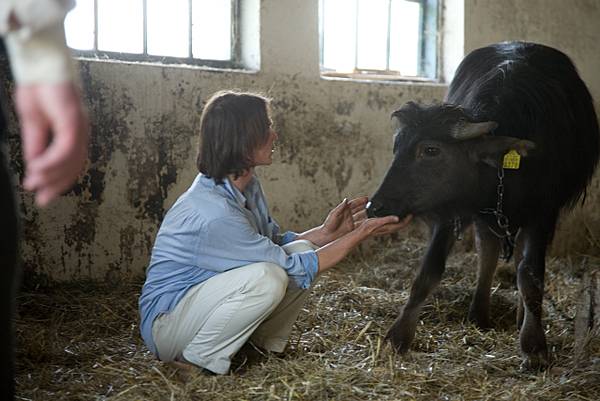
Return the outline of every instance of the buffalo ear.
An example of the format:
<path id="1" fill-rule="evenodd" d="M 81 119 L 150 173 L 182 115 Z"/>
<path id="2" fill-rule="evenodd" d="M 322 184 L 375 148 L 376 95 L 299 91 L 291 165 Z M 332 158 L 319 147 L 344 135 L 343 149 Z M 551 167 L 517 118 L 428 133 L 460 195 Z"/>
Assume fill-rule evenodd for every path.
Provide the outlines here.
<path id="1" fill-rule="evenodd" d="M 392 115 L 391 118 L 391 125 L 394 132 L 394 133 L 398 132 L 403 129 L 406 125 L 400 118 L 400 116 L 396 115 Z"/>
<path id="2" fill-rule="evenodd" d="M 503 157 L 509 150 L 515 150 L 521 157 L 525 157 L 535 148 L 535 144 L 531 141 L 513 137 L 501 136 L 484 136 L 472 143 L 469 152 L 469 156 L 473 161 L 485 163 L 493 167 L 498 168 L 503 159 Z"/>

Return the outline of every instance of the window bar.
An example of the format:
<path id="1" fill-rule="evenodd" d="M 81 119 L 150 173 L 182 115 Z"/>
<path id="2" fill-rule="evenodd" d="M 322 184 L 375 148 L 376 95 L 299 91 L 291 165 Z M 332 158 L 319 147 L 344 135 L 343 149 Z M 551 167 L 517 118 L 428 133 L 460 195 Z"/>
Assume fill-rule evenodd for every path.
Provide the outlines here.
<path id="1" fill-rule="evenodd" d="M 359 25 L 359 4 L 360 0 L 355 0 L 355 53 L 354 70 L 356 71 L 358 68 L 358 47 Z"/>
<path id="2" fill-rule="evenodd" d="M 388 71 L 390 70 L 390 61 L 391 33 L 391 10 L 392 12 L 391 1 L 393 0 L 388 0 L 387 24 L 387 32 L 386 53 L 386 66 L 385 70 Z"/>
<path id="3" fill-rule="evenodd" d="M 189 59 L 193 59 L 192 34 L 193 13 L 193 0 L 188 0 L 189 15 L 188 18 L 188 55 Z"/>
<path id="4" fill-rule="evenodd" d="M 328 0 L 319 0 L 319 23 L 320 21 L 319 29 L 320 29 L 319 33 L 320 63 L 320 70 L 324 70 L 324 46 L 325 40 L 324 42 L 325 28 L 325 2 Z"/>
<path id="5" fill-rule="evenodd" d="M 94 37 L 93 46 L 93 50 L 94 52 L 98 51 L 98 1 L 100 0 L 94 0 L 94 5 L 93 3 L 94 11 L 93 9 L 94 15 L 94 34 L 93 32 Z"/>
<path id="6" fill-rule="evenodd" d="M 426 6 L 425 2 L 423 0 L 419 1 L 420 5 L 419 10 L 420 13 L 419 18 L 418 41 L 419 44 L 417 58 L 418 62 L 417 73 L 418 76 L 423 76 L 425 71 L 424 72 L 425 60 L 425 53 L 424 48 L 426 39 L 424 34 L 424 30 L 426 26 L 425 22 L 426 14 L 425 10 Z"/>
<path id="7" fill-rule="evenodd" d="M 143 55 L 148 55 L 147 38 L 147 0 L 143 0 Z"/>
<path id="8" fill-rule="evenodd" d="M 440 2 L 436 0 L 421 0 L 423 5 L 422 29 L 421 30 L 422 37 L 421 42 L 421 55 L 420 59 L 421 67 L 421 75 L 432 79 L 436 77 L 438 65 L 436 48 L 437 46 L 437 35 L 436 35 L 438 23 Z"/>
<path id="9" fill-rule="evenodd" d="M 231 46 L 230 55 L 230 61 L 237 65 L 241 60 L 241 44 L 239 39 L 240 35 L 238 35 L 240 28 L 239 23 L 241 10 L 240 12 L 239 0 L 231 0 L 231 32 L 230 42 Z"/>

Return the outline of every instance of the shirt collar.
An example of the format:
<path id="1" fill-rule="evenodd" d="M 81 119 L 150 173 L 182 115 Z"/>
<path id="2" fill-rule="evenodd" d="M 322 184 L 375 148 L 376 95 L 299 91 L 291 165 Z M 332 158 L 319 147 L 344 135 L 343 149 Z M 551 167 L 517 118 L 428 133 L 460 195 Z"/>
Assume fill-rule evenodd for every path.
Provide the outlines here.
<path id="1" fill-rule="evenodd" d="M 233 184 L 229 178 L 224 178 L 222 184 L 217 184 L 213 178 L 200 174 L 200 183 L 204 186 L 211 189 L 216 187 L 225 191 L 225 192 L 229 197 L 237 202 L 241 207 L 245 207 L 247 199 L 245 195 Z M 254 175 L 246 187 L 244 192 L 250 196 L 256 191 L 257 185 L 257 179 Z"/>

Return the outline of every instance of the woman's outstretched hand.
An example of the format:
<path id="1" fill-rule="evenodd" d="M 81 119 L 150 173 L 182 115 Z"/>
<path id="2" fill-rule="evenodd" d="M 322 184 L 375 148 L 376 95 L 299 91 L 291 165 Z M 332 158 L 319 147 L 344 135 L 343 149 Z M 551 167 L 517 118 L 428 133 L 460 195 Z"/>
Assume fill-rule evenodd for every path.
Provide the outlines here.
<path id="1" fill-rule="evenodd" d="M 305 239 L 320 247 L 324 246 L 336 240 L 361 227 L 361 234 L 367 237 L 383 235 L 395 232 L 406 227 L 410 223 L 412 216 L 410 215 L 401 220 L 394 216 L 389 216 L 378 218 L 368 218 L 365 207 L 368 202 L 368 196 L 363 196 L 349 200 L 345 199 L 329 212 L 323 224 L 307 231 L 299 235 L 298 239 Z"/>
<path id="2" fill-rule="evenodd" d="M 365 212 L 365 218 L 361 219 L 359 215 L 358 219 L 355 222 L 355 228 L 358 229 L 363 230 L 366 237 L 376 236 L 380 236 L 393 233 L 408 226 L 412 219 L 412 215 L 407 215 L 401 220 L 396 216 L 387 216 L 383 217 L 367 218 Z"/>
<path id="3" fill-rule="evenodd" d="M 323 224 L 321 229 L 325 239 L 325 243 L 331 242 L 353 230 L 356 226 L 354 220 L 354 216 L 364 209 L 368 201 L 368 197 L 364 196 L 353 199 L 348 201 L 346 197 L 343 201 L 330 211 Z"/>
<path id="4" fill-rule="evenodd" d="M 412 219 L 412 215 L 408 215 L 401 220 L 396 216 L 391 215 L 383 217 L 367 218 L 366 212 L 364 208 L 366 201 L 363 204 L 362 198 L 356 198 L 361 199 L 358 203 L 362 203 L 362 210 L 357 210 L 352 215 L 353 229 L 349 231 L 318 249 L 317 254 L 319 262 L 319 273 L 323 272 L 336 264 L 342 259 L 356 246 L 361 242 L 372 236 L 382 235 L 394 232 L 407 226 Z M 332 221 L 336 221 L 338 213 L 343 215 L 352 209 L 346 200 L 333 209 L 328 218 L 332 216 Z M 347 211 L 335 211 L 339 208 Z M 343 222 L 348 220 L 345 216 Z M 344 226 L 346 230 L 349 227 Z"/>
<path id="5" fill-rule="evenodd" d="M 380 225 L 377 223 L 368 223 L 371 224 L 376 224 L 378 227 L 370 232 L 369 236 L 380 236 L 393 233 L 402 229 L 406 227 L 412 220 L 412 215 L 406 215 L 403 219 L 399 220 L 397 217 L 395 221 L 390 220 Z M 368 220 L 376 220 L 378 221 L 383 218 L 368 218 L 366 209 L 364 207 L 360 210 L 359 210 L 353 214 L 353 220 L 356 229 Z"/>

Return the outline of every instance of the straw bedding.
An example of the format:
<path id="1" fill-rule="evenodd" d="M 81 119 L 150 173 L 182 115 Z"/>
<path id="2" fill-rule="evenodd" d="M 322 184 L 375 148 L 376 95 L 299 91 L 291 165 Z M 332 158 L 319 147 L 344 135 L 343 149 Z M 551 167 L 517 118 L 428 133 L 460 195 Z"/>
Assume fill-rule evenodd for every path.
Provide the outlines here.
<path id="1" fill-rule="evenodd" d="M 500 264 L 493 287 L 492 312 L 495 329 L 483 332 L 465 321 L 475 278 L 476 255 L 469 252 L 457 252 L 450 257 L 444 279 L 423 310 L 411 352 L 405 356 L 396 356 L 382 339 L 405 300 L 425 247 L 423 241 L 403 240 L 377 242 L 368 256 L 356 254 L 320 279 L 298 321 L 287 349 L 283 354 L 265 354 L 246 346 L 235 358 L 231 375 L 215 376 L 199 371 L 179 370 L 155 360 L 142 343 L 138 333 L 137 300 L 142 283 L 141 279 L 116 284 L 76 283 L 40 286 L 26 281 L 19 297 L 19 312 L 16 324 L 18 344 L 17 379 L 18 399 L 29 400 L 435 400 L 597 400 L 600 393 L 600 339 L 597 326 L 576 341 L 574 330 L 583 273 L 600 268 L 600 258 L 581 256 L 563 259 L 548 259 L 544 305 L 544 321 L 553 364 L 545 372 L 521 372 L 515 321 L 516 299 L 514 266 Z"/>

